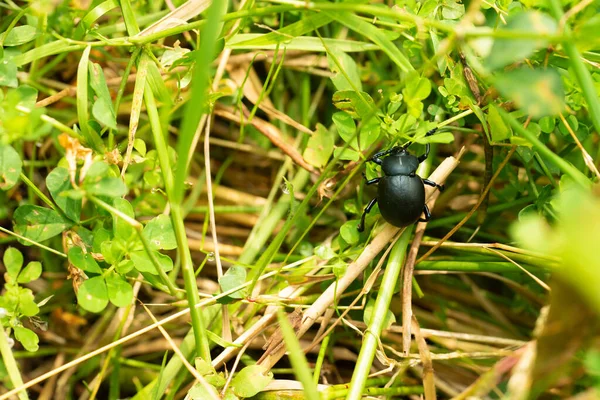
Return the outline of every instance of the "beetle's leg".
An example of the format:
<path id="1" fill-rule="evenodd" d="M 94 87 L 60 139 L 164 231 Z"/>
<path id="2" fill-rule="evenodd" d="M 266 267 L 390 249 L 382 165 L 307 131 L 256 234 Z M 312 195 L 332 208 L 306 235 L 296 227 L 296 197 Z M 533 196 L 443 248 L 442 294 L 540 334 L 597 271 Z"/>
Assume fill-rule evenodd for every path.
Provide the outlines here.
<path id="1" fill-rule="evenodd" d="M 429 209 L 427 205 L 425 203 L 423 213 L 425 214 L 425 218 L 421 218 L 417 221 L 422 222 L 428 222 L 431 218 L 431 214 Z"/>
<path id="2" fill-rule="evenodd" d="M 444 185 L 441 185 L 434 182 L 430 180 L 426 179 L 422 179 L 423 183 L 430 186 L 438 188 L 441 192 L 444 191 L 445 187 Z"/>
<path id="3" fill-rule="evenodd" d="M 378 152 L 376 153 L 370 158 L 366 161 L 373 162 L 377 163 L 375 164 L 381 165 L 383 161 L 380 157 L 386 156 L 387 155 L 398 150 L 401 147 L 397 146 L 390 149 L 383 151 Z"/>
<path id="4" fill-rule="evenodd" d="M 373 184 L 378 183 L 381 178 L 380 177 L 374 178 L 369 180 L 364 172 L 363 171 L 362 175 L 366 182 L 364 183 L 367 185 L 369 185 Z"/>
<path id="5" fill-rule="evenodd" d="M 418 159 L 419 163 L 423 162 L 428 157 L 430 150 L 430 145 L 428 142 L 426 145 L 426 149 L 424 154 L 418 157 Z M 434 128 L 426 133 L 426 137 L 431 135 L 436 132 L 438 128 Z"/>
<path id="6" fill-rule="evenodd" d="M 358 232 L 363 232 L 364 230 L 364 226 L 366 214 L 368 214 L 376 203 L 377 202 L 377 198 L 373 198 L 368 204 L 365 209 L 361 217 L 361 221 L 357 227 Z"/>
<path id="7" fill-rule="evenodd" d="M 438 129 L 437 127 L 435 128 L 434 128 L 427 132 L 425 136 L 430 136 L 434 134 Z"/>
<path id="8" fill-rule="evenodd" d="M 428 143 L 426 143 L 426 147 L 425 152 L 424 154 L 418 157 L 418 162 L 420 163 L 426 160 L 429 154 L 430 150 L 430 144 Z"/>
<path id="9" fill-rule="evenodd" d="M 375 178 L 368 180 L 366 180 L 365 184 L 367 185 L 371 185 L 379 182 L 381 178 L 377 177 L 379 178 Z"/>

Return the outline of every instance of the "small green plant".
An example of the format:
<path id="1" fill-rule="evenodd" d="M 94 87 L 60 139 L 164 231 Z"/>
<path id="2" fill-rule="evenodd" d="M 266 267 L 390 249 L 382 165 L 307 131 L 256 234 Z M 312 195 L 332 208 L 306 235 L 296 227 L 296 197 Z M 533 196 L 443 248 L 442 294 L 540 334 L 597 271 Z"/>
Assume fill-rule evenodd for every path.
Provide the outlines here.
<path id="1" fill-rule="evenodd" d="M 24 258 L 21 252 L 17 249 L 13 247 L 8 247 L 4 253 L 3 259 L 3 263 L 7 271 L 4 275 L 5 283 L 4 288 L 4 292 L 0 297 L 0 326 L 4 329 L 8 328 L 13 331 L 15 339 L 20 342 L 27 351 L 34 352 L 38 350 L 39 337 L 30 329 L 25 327 L 21 321 L 26 318 L 32 319 L 36 317 L 40 311 L 39 306 L 36 302 L 32 291 L 22 286 L 41 277 L 42 271 L 42 266 L 40 262 L 36 261 L 32 261 L 24 266 Z"/>

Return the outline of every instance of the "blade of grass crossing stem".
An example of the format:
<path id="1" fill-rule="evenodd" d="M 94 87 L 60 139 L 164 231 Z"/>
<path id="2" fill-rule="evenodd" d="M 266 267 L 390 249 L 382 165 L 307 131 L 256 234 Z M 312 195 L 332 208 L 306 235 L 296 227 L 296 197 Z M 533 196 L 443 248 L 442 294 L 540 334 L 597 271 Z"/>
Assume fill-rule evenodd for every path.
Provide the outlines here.
<path id="1" fill-rule="evenodd" d="M 278 313 L 278 319 L 282 334 L 285 342 L 292 367 L 297 378 L 302 384 L 304 393 L 303 394 L 305 399 L 310 400 L 318 400 L 320 399 L 316 384 L 312 381 L 312 375 L 307 361 L 305 357 L 299 341 L 286 315 L 279 308 Z"/>
<path id="2" fill-rule="evenodd" d="M 117 0 L 108 0 L 99 4 L 94 8 L 87 13 L 81 21 L 80 25 L 86 29 L 89 29 L 95 21 L 113 9 L 119 6 Z"/>
<path id="3" fill-rule="evenodd" d="M 87 145 L 92 147 L 98 152 L 103 153 L 104 149 L 104 145 L 98 133 L 89 127 L 88 90 L 88 70 L 89 58 L 91 47 L 87 46 L 84 50 L 78 66 L 77 77 L 77 101 L 76 99 L 79 128 L 85 140 Z"/>
<path id="4" fill-rule="evenodd" d="M 196 306 L 199 298 L 198 290 L 194 272 L 193 264 L 185 230 L 181 205 L 173 200 L 173 175 L 168 154 L 168 148 L 161 125 L 156 103 L 152 91 L 147 84 L 144 94 L 148 117 L 163 176 L 165 187 L 171 210 L 171 219 L 176 237 L 178 254 L 180 258 L 188 303 L 191 310 L 192 325 L 194 332 L 197 354 L 206 361 L 210 363 L 210 352 L 208 340 L 204 327 L 204 323 L 201 316 L 200 311 Z M 146 53 L 142 57 L 148 57 Z"/>
<path id="5" fill-rule="evenodd" d="M 498 110 L 505 121 L 509 123 L 513 129 L 529 142 L 533 146 L 535 150 L 555 164 L 561 171 L 569 176 L 577 183 L 585 187 L 589 186 L 590 182 L 585 175 L 571 164 L 553 152 L 530 131 L 524 128 L 520 122 L 518 121 L 511 115 L 499 107 Z"/>
<path id="6" fill-rule="evenodd" d="M 347 400 L 358 400 L 362 398 L 362 394 L 367 381 L 376 351 L 379 345 L 379 340 L 396 286 L 407 252 L 407 248 L 412 234 L 414 230 L 414 226 L 406 229 L 394 246 L 390 254 L 372 314 L 372 319 L 365 333 L 362 345 L 350 384 Z"/>
<path id="7" fill-rule="evenodd" d="M 600 132 L 600 102 L 598 98 L 598 94 L 595 88 L 594 82 L 589 71 L 585 65 L 579 52 L 575 44 L 572 40 L 568 39 L 562 42 L 565 53 L 567 54 L 569 63 L 573 69 L 576 78 L 581 86 L 582 92 L 588 104 L 588 114 L 592 121 L 597 132 Z M 564 16 L 561 2 L 558 0 L 550 0 L 549 5 L 552 13 L 557 21 L 561 21 Z M 572 37 L 570 33 L 570 29 L 566 23 L 563 29 L 564 35 L 568 38 Z"/>
<path id="8" fill-rule="evenodd" d="M 129 137 L 125 156 L 123 162 L 121 173 L 122 178 L 125 178 L 125 173 L 127 169 L 128 165 L 131 161 L 134 144 L 142 108 L 144 96 L 144 92 L 146 85 L 149 57 L 141 57 L 138 66 L 133 94 L 132 98 L 129 125 Z"/>
<path id="9" fill-rule="evenodd" d="M 207 13 L 206 22 L 201 31 L 201 43 L 195 62 L 191 97 L 186 105 L 177 145 L 177 153 L 179 157 L 177 161 L 173 201 L 180 203 L 183 196 L 189 163 L 195 150 L 192 145 L 201 117 L 205 113 L 204 106 L 208 97 L 207 92 L 209 85 L 209 72 L 217 41 L 223 25 L 222 18 L 227 10 L 229 1 L 213 1 Z"/>
<path id="10" fill-rule="evenodd" d="M 137 35 L 140 31 L 139 26 L 135 17 L 135 14 L 129 0 L 120 0 L 120 6 L 122 13 L 124 22 L 129 36 L 133 36 Z"/>
<path id="11" fill-rule="evenodd" d="M 288 42 L 292 38 L 297 38 L 307 34 L 333 21 L 333 18 L 323 13 L 317 13 L 315 14 L 305 16 L 299 21 L 286 26 L 276 31 L 270 32 L 248 40 L 238 42 L 234 46 L 251 46 L 255 48 L 268 45 L 275 45 L 284 42 Z"/>

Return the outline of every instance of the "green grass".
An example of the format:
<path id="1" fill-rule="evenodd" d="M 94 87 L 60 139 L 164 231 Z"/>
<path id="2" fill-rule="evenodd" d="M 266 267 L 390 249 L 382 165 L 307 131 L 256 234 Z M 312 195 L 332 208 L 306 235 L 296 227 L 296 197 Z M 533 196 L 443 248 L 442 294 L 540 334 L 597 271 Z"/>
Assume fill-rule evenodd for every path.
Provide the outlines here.
<path id="1" fill-rule="evenodd" d="M 4 278 L 0 299 L 0 398 L 35 398 L 39 386 L 51 397 L 173 399 L 181 397 L 239 399 L 360 399 L 366 396 L 445 398 L 518 398 L 595 396 L 600 388 L 598 336 L 600 262 L 595 252 L 600 231 L 600 203 L 597 198 L 600 117 L 597 7 L 594 3 L 470 2 L 307 2 L 302 0 L 194 1 L 175 1 L 176 11 L 163 2 L 106 1 L 93 1 L 87 10 L 71 4 L 5 2 L 0 9 L 0 265 Z M 443 194 L 427 188 L 433 215 L 431 222 L 401 229 L 385 224 L 376 206 L 367 217 L 365 233 L 356 231 L 363 208 L 378 192 L 361 179 L 383 173 L 368 157 L 395 144 L 411 143 L 410 152 L 420 155 L 429 141 L 433 151 L 416 173 L 446 185 Z M 423 136 L 437 126 L 436 135 Z"/>

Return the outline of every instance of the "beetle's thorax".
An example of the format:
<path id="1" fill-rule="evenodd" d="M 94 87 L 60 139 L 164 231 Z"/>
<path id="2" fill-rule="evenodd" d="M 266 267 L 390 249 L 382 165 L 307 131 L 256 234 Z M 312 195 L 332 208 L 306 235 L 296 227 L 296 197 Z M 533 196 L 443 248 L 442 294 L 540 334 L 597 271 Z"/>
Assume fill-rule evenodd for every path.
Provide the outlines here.
<path id="1" fill-rule="evenodd" d="M 418 158 L 412 155 L 402 148 L 400 151 L 391 154 L 384 158 L 382 164 L 382 170 L 386 176 L 405 175 L 410 175 L 415 173 L 419 164 Z"/>

